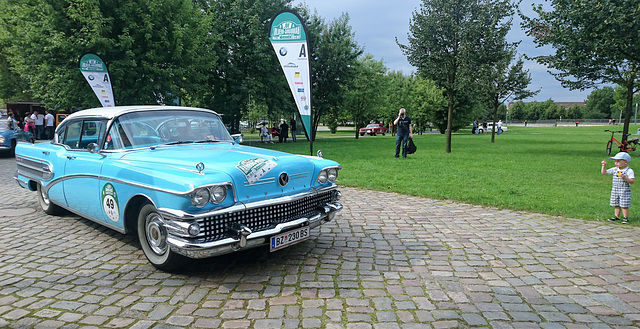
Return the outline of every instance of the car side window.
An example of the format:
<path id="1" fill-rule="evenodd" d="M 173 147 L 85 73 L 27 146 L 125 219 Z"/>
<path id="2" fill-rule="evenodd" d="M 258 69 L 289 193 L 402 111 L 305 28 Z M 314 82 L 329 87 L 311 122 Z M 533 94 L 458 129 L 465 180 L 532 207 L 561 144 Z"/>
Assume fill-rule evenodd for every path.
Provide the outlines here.
<path id="1" fill-rule="evenodd" d="M 79 147 L 81 133 L 82 125 L 83 121 L 78 121 L 66 125 L 62 131 L 61 130 L 60 136 L 62 139 L 60 142 L 65 145 L 72 149 L 78 149 Z"/>
<path id="2" fill-rule="evenodd" d="M 90 143 L 97 143 L 100 138 L 101 127 L 102 123 L 98 120 L 88 120 L 86 121 L 80 121 L 72 122 L 64 126 L 60 133 L 59 132 L 60 143 L 66 145 L 71 149 L 78 150 L 85 150 Z"/>

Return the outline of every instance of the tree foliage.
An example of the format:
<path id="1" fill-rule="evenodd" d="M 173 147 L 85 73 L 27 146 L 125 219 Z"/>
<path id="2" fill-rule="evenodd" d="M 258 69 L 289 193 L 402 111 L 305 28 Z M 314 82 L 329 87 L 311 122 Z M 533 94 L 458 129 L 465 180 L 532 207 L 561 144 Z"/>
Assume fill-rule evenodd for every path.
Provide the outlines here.
<path id="1" fill-rule="evenodd" d="M 158 2 L 149 0 L 121 1 L 117 0 L 89 1 L 54 0 L 33 0 L 28 2 L 4 0 L 0 6 L 0 29 L 7 32 L 0 35 L 0 42 L 7 47 L 2 50 L 2 56 L 6 59 L 4 72 L 16 74 L 23 81 L 31 94 L 51 109 L 62 109 L 74 107 L 93 107 L 99 104 L 78 70 L 78 60 L 85 52 L 97 53 L 108 63 L 116 104 L 122 105 L 158 103 L 181 96 L 202 82 L 202 71 L 216 64 L 217 59 L 214 53 L 201 54 L 206 45 L 215 41 L 215 36 L 206 33 L 209 28 L 207 22 L 189 0 L 166 0 Z"/>
<path id="2" fill-rule="evenodd" d="M 474 103 L 469 99 L 475 95 L 469 92 L 474 84 L 480 77 L 481 68 L 491 62 L 491 58 L 497 53 L 503 51 L 504 38 L 510 27 L 510 22 L 507 18 L 513 14 L 513 7 L 508 0 L 493 1 L 485 0 L 423 0 L 421 8 L 413 14 L 408 37 L 409 45 L 399 45 L 411 64 L 417 67 L 421 76 L 431 79 L 444 90 L 448 101 L 446 152 L 451 153 L 451 135 L 455 125 L 454 119 L 469 119 L 462 115 L 470 111 L 469 104 Z"/>
<path id="3" fill-rule="evenodd" d="M 359 58 L 355 67 L 356 73 L 353 79 L 351 79 L 345 87 L 344 109 L 348 115 L 355 124 L 355 137 L 359 139 L 359 128 L 364 127 L 373 118 L 377 118 L 379 114 L 383 100 L 380 90 L 384 89 L 383 84 L 387 81 L 385 78 L 386 68 L 381 61 L 374 60 L 372 54 L 367 54 Z"/>
<path id="4" fill-rule="evenodd" d="M 556 50 L 554 54 L 534 57 L 538 62 L 547 66 L 555 72 L 551 73 L 566 87 L 583 90 L 601 83 L 615 83 L 626 89 L 625 105 L 624 138 L 628 132 L 632 106 L 632 97 L 640 88 L 639 72 L 640 66 L 640 2 L 636 0 L 605 0 L 589 1 L 551 0 L 552 11 L 545 11 L 541 4 L 533 7 L 539 17 L 531 18 L 523 16 L 523 24 L 538 46 L 550 45 Z"/>

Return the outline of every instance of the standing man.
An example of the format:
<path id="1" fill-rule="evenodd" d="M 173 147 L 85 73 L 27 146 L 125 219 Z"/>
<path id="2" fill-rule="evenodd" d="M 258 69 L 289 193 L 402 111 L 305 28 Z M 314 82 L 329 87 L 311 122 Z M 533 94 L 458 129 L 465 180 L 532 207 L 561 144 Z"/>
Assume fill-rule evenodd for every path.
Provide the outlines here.
<path id="1" fill-rule="evenodd" d="M 296 142 L 296 132 L 297 128 L 296 126 L 296 122 L 293 116 L 291 116 L 290 119 L 290 127 L 292 138 L 292 142 Z"/>
<path id="2" fill-rule="evenodd" d="M 289 127 L 284 119 L 283 120 L 282 118 L 280 127 L 279 143 L 286 143 L 286 139 L 287 141 Z"/>
<path id="3" fill-rule="evenodd" d="M 393 124 L 397 126 L 396 147 L 395 158 L 398 158 L 399 156 L 401 144 L 402 144 L 402 155 L 405 159 L 407 154 L 406 149 L 408 139 L 413 137 L 411 121 L 411 118 L 406 115 L 404 107 L 399 110 L 398 116 L 395 120 Z"/>
<path id="4" fill-rule="evenodd" d="M 36 112 L 33 113 L 36 114 L 36 118 L 35 122 L 36 126 L 36 139 L 40 140 L 43 139 L 44 131 L 44 115 L 36 111 Z"/>
<path id="5" fill-rule="evenodd" d="M 45 127 L 46 139 L 50 139 L 49 140 L 53 139 L 54 129 L 54 116 L 47 110 L 45 110 L 46 115 L 45 116 Z"/>

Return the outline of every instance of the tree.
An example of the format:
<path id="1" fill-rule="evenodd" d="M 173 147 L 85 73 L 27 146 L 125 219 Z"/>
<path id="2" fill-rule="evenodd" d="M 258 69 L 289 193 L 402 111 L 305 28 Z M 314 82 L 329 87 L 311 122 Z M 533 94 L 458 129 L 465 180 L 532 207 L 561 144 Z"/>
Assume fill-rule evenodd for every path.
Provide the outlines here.
<path id="1" fill-rule="evenodd" d="M 523 69 L 524 61 L 520 59 L 510 67 L 509 65 L 516 55 L 515 48 L 515 44 L 505 44 L 503 53 L 498 51 L 498 55 L 502 53 L 502 57 L 496 56 L 493 65 L 488 65 L 489 68 L 487 74 L 486 87 L 493 115 L 493 121 L 491 143 L 495 142 L 496 125 L 495 123 L 498 118 L 498 110 L 499 106 L 504 104 L 508 99 L 521 100 L 530 97 L 538 93 L 538 91 L 530 91 L 527 88 L 531 81 L 531 77 L 528 70 Z"/>
<path id="2" fill-rule="evenodd" d="M 346 87 L 345 96 L 345 107 L 354 123 L 356 128 L 355 135 L 356 139 L 359 138 L 359 129 L 369 122 L 368 118 L 376 117 L 382 101 L 382 93 L 380 92 L 385 82 L 384 76 L 386 69 L 382 61 L 375 61 L 372 54 L 366 54 L 357 61 L 355 78 L 350 81 Z"/>
<path id="3" fill-rule="evenodd" d="M 343 103 L 344 88 L 356 75 L 357 60 L 363 51 L 357 44 L 349 23 L 349 14 L 344 14 L 328 24 L 316 15 L 309 15 L 307 8 L 299 8 L 300 14 L 306 21 L 306 25 L 310 35 L 310 55 L 312 74 L 313 108 L 312 137 L 315 141 L 315 133 L 323 115 L 328 114 L 335 118 L 339 117 L 338 113 L 339 109 L 338 105 Z"/>
<path id="4" fill-rule="evenodd" d="M 214 109 L 218 112 L 224 114 L 224 120 L 233 129 L 237 127 L 242 115 L 247 115 L 250 102 L 266 106 L 268 116 L 275 120 L 283 116 L 287 117 L 295 113 L 296 107 L 281 69 L 268 38 L 268 31 L 270 20 L 278 11 L 289 7 L 291 0 L 197 0 L 197 5 L 211 21 L 211 29 L 207 32 L 220 37 L 202 50 L 215 54 L 220 58 L 218 65 L 207 72 L 203 92 L 197 102 L 203 106 Z"/>
<path id="5" fill-rule="evenodd" d="M 433 80 L 445 92 L 448 104 L 447 117 L 446 153 L 451 153 L 451 135 L 453 130 L 454 110 L 457 116 L 462 116 L 471 109 L 462 107 L 460 103 L 463 89 L 470 90 L 479 78 L 479 68 L 490 62 L 493 55 L 500 50 L 509 25 L 504 22 L 513 12 L 510 2 L 506 0 L 493 1 L 485 0 L 423 0 L 420 10 L 413 13 L 408 37 L 409 45 L 398 44 L 411 64 L 417 67 L 419 75 Z"/>
<path id="6" fill-rule="evenodd" d="M 640 3 L 636 0 L 605 0 L 591 1 L 551 0 L 552 11 L 545 11 L 541 5 L 534 6 L 534 11 L 538 14 L 539 18 L 531 18 L 521 15 L 523 19 L 522 26 L 528 30 L 528 34 L 534 37 L 534 41 L 539 46 L 549 45 L 556 49 L 555 54 L 535 57 L 537 61 L 559 72 L 553 74 L 565 87 L 582 90 L 593 87 L 599 83 L 613 83 L 624 87 L 626 91 L 623 139 L 626 139 L 631 115 L 633 94 L 640 89 L 640 33 Z"/>
<path id="7" fill-rule="evenodd" d="M 5 45 L 2 54 L 9 66 L 9 70 L 27 82 L 27 88 L 34 98 L 43 102 L 50 109 L 67 109 L 73 107 L 91 107 L 99 104 L 78 69 L 78 59 L 86 52 L 96 53 L 103 58 L 109 67 L 117 105 L 152 104 L 184 96 L 201 85 L 204 71 L 216 65 L 216 54 L 201 52 L 217 36 L 205 33 L 208 29 L 200 11 L 196 11 L 191 1 L 181 0 L 148 1 L 142 0 L 129 1 L 105 0 L 101 1 L 35 0 L 27 2 L 12 0 L 0 0 L 0 30 L 5 32 L 0 35 L 0 44 Z"/>
<path id="8" fill-rule="evenodd" d="M 612 113 L 612 107 L 615 103 L 614 96 L 614 89 L 607 86 L 593 91 L 588 95 L 585 102 L 584 117 L 592 119 L 609 119 L 613 118 Z"/>

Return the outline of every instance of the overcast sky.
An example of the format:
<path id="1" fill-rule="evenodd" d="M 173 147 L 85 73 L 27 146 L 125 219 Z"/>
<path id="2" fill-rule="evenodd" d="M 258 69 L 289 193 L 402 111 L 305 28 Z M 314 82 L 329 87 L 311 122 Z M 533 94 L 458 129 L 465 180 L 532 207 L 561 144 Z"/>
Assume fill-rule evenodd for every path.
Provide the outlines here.
<path id="1" fill-rule="evenodd" d="M 312 10 L 316 10 L 319 16 L 324 18 L 326 22 L 332 21 L 346 11 L 350 17 L 350 24 L 355 34 L 356 42 L 365 49 L 365 53 L 372 53 L 377 61 L 382 59 L 386 67 L 409 74 L 417 70 L 408 63 L 395 41 L 396 37 L 403 44 L 408 44 L 407 35 L 409 31 L 409 25 L 412 14 L 421 4 L 423 0 L 294 0 L 293 5 L 305 4 Z M 525 69 L 529 70 L 532 77 L 531 90 L 541 89 L 539 94 L 524 101 L 544 101 L 550 98 L 557 102 L 583 102 L 591 91 L 571 91 L 562 87 L 547 71 L 546 67 L 539 65 L 533 61 L 525 60 Z M 509 41 L 522 41 L 518 48 L 518 53 L 533 56 L 552 53 L 552 48 L 541 49 L 536 48 L 531 38 L 527 37 L 520 27 L 520 19 L 516 15 L 511 31 L 508 37 Z M 543 1 L 523 0 L 520 6 L 522 11 L 527 15 L 532 15 L 531 3 L 543 3 Z"/>

